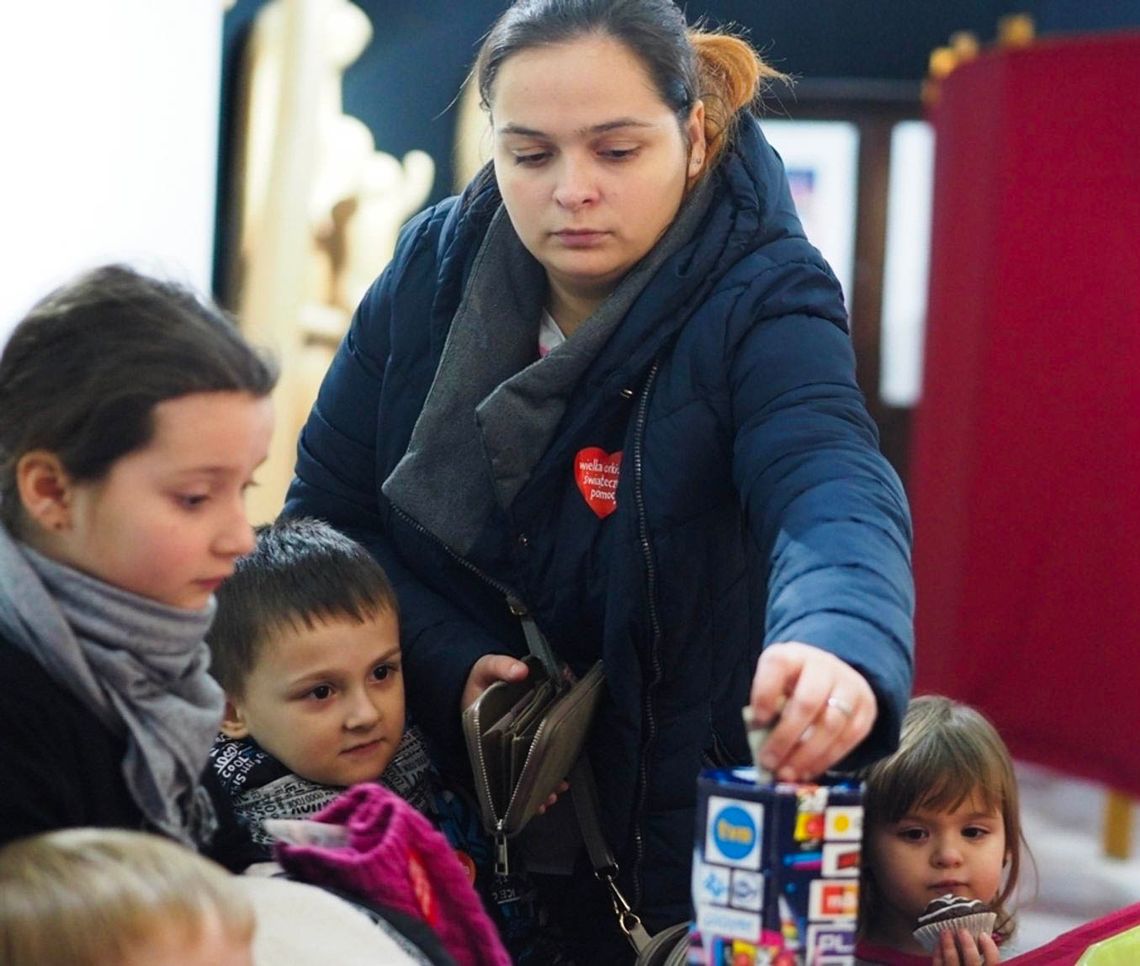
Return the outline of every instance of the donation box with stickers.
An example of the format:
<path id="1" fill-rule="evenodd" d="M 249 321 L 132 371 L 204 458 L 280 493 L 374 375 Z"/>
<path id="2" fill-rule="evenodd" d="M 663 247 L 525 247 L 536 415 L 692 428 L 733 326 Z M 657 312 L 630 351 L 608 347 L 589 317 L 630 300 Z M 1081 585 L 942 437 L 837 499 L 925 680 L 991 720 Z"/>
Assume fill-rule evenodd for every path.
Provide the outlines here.
<path id="1" fill-rule="evenodd" d="M 705 770 L 698 780 L 697 829 L 692 878 L 695 927 L 691 935 L 689 963 L 713 966 L 846 966 L 853 963 L 863 817 L 861 785 L 849 781 L 830 784 L 757 784 L 755 768 Z"/>

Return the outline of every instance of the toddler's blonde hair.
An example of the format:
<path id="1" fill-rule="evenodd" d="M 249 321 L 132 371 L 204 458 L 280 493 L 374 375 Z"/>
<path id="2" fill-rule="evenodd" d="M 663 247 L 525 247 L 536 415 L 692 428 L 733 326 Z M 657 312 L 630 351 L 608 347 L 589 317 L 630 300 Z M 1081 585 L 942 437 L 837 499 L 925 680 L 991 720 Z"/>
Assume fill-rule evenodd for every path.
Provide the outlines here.
<path id="1" fill-rule="evenodd" d="M 79 828 L 51 832 L 15 841 L 0 850 L 0 960 L 7 966 L 110 966 L 121 961 L 163 929 L 174 929 L 192 943 L 210 921 L 216 921 L 236 940 L 250 942 L 255 927 L 252 907 L 233 876 L 216 864 L 173 842 L 146 833 L 112 829 Z"/>

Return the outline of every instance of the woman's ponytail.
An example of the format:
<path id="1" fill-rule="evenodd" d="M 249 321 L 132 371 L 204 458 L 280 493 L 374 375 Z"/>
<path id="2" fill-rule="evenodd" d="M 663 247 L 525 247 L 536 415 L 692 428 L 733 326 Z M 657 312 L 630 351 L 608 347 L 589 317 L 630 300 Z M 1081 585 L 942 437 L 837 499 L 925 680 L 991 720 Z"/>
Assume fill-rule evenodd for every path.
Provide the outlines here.
<path id="1" fill-rule="evenodd" d="M 688 35 L 696 55 L 700 86 L 700 96 L 705 106 L 705 132 L 707 147 L 705 171 L 713 166 L 728 143 L 742 111 L 754 106 L 763 87 L 768 81 L 787 79 L 785 75 L 766 64 L 747 41 L 733 35 L 692 29 Z"/>

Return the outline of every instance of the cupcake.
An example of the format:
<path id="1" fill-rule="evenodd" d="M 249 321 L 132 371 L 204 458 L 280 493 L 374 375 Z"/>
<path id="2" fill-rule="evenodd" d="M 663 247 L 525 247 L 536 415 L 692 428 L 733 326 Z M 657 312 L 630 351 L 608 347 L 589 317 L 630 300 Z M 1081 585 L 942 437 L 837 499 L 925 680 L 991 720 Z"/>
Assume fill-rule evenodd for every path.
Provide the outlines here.
<path id="1" fill-rule="evenodd" d="M 922 914 L 918 917 L 913 935 L 927 952 L 933 952 L 939 941 L 940 933 L 949 929 L 956 931 L 964 929 L 971 933 L 976 939 L 983 934 L 992 932 L 997 917 L 986 904 L 978 900 L 947 894 L 934 899 L 928 903 Z"/>

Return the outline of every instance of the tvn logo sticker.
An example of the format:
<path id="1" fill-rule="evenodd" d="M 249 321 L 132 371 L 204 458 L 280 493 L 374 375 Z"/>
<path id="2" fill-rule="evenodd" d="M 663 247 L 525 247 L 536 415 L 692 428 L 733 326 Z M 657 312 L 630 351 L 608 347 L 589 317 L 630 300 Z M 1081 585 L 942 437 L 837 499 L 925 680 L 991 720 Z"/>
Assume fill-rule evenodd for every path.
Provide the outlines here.
<path id="1" fill-rule="evenodd" d="M 695 904 L 728 905 L 731 889 L 729 869 L 695 861 L 693 869 L 692 888 Z"/>
<path id="2" fill-rule="evenodd" d="M 855 926 L 844 926 L 828 924 L 810 924 L 807 931 L 806 955 L 805 966 L 832 966 L 832 964 L 849 964 L 854 954 L 855 946 Z"/>
<path id="3" fill-rule="evenodd" d="M 760 840 L 763 824 L 763 806 L 758 803 L 741 801 L 711 795 L 708 804 L 704 858 L 708 862 L 759 871 L 761 856 Z"/>
<path id="4" fill-rule="evenodd" d="M 817 880 L 810 882 L 808 919 L 813 920 L 854 920 L 858 912 L 858 881 Z"/>
<path id="5" fill-rule="evenodd" d="M 823 877 L 849 877 L 853 878 L 859 875 L 861 852 L 861 843 L 842 843 L 826 843 L 822 846 L 821 869 Z"/>
<path id="6" fill-rule="evenodd" d="M 863 822 L 863 810 L 861 806 L 833 806 L 827 808 L 824 813 L 824 839 L 828 840 L 851 841 L 861 841 Z"/>

